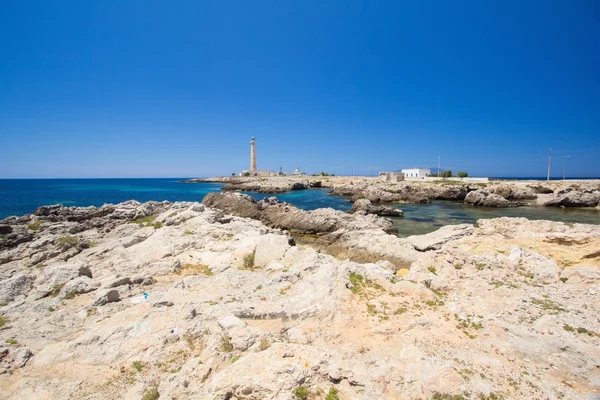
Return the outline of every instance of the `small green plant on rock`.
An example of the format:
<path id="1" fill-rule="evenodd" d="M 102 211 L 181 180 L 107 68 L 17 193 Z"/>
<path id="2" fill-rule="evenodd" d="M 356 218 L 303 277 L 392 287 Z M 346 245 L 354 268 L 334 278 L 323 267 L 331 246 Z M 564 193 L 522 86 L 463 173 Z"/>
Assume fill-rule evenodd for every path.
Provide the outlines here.
<path id="1" fill-rule="evenodd" d="M 476 269 L 480 271 L 486 268 L 487 266 L 487 264 L 483 263 L 476 263 L 475 265 Z"/>
<path id="2" fill-rule="evenodd" d="M 16 345 L 18 344 L 17 340 L 13 339 L 9 339 L 5 340 L 6 343 L 10 345 Z"/>
<path id="3" fill-rule="evenodd" d="M 242 269 L 253 270 L 254 270 L 255 264 L 255 259 L 256 249 L 253 250 L 253 251 L 245 256 L 244 256 Z"/>
<path id="4" fill-rule="evenodd" d="M 239 360 L 241 358 L 239 357 L 241 356 L 238 355 L 234 356 L 231 360 L 231 364 L 232 364 Z"/>
<path id="5" fill-rule="evenodd" d="M 154 384 L 154 385 L 146 390 L 143 395 L 142 400 L 157 400 L 160 398 L 160 394 L 158 390 L 158 384 Z"/>
<path id="6" fill-rule="evenodd" d="M 338 390 L 334 388 L 330 388 L 330 389 L 326 397 L 325 396 L 325 400 L 339 400 L 339 394 Z"/>
<path id="7" fill-rule="evenodd" d="M 64 299 L 68 300 L 73 299 L 78 295 L 74 292 L 69 292 L 65 295 Z"/>
<path id="8" fill-rule="evenodd" d="M 432 274 L 437 275 L 436 271 L 436 267 L 434 266 L 430 266 L 427 268 L 429 272 L 434 273 Z"/>
<path id="9" fill-rule="evenodd" d="M 8 321 L 5 317 L 0 315 L 0 328 L 4 326 Z"/>
<path id="10" fill-rule="evenodd" d="M 194 233 L 190 230 L 185 230 L 185 234 L 187 235 L 191 235 Z"/>
<path id="11" fill-rule="evenodd" d="M 226 352 L 228 353 L 233 351 L 233 346 L 231 343 L 231 339 L 232 338 L 227 335 L 223 334 L 221 337 L 220 349 L 222 352 Z"/>
<path id="12" fill-rule="evenodd" d="M 564 324 L 563 328 L 567 331 L 570 332 L 574 332 L 575 330 L 576 329 L 571 326 L 567 324 Z"/>
<path id="13" fill-rule="evenodd" d="M 141 373 L 145 366 L 142 362 L 138 361 L 134 361 L 133 364 L 134 370 L 135 368 L 138 373 Z"/>
<path id="14" fill-rule="evenodd" d="M 41 223 L 40 221 L 35 221 L 27 225 L 27 229 L 34 231 L 36 231 L 40 229 Z"/>
<path id="15" fill-rule="evenodd" d="M 308 390 L 306 387 L 300 386 L 295 389 L 294 388 L 293 395 L 294 395 L 296 399 L 304 400 L 308 399 Z"/>
<path id="16" fill-rule="evenodd" d="M 68 245 L 72 246 L 77 245 L 80 243 L 78 238 L 77 238 L 73 236 L 63 236 L 58 239 L 58 244 L 63 245 Z"/>
<path id="17" fill-rule="evenodd" d="M 258 348 L 260 352 L 261 351 L 264 351 L 270 348 L 271 346 L 271 341 L 267 338 L 263 338 L 260 343 Z"/>
<path id="18" fill-rule="evenodd" d="M 52 289 L 48 295 L 48 296 L 52 297 L 56 297 L 60 292 L 64 286 L 64 284 L 55 284 Z"/>

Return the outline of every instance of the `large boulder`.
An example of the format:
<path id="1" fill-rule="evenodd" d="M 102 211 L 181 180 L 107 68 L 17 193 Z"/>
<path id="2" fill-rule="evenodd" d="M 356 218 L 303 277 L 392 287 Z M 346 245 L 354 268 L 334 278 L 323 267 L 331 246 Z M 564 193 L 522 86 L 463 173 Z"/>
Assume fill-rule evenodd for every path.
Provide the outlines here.
<path id="1" fill-rule="evenodd" d="M 537 198 L 537 195 L 532 189 L 513 185 L 501 184 L 488 190 L 493 193 L 502 197 L 508 200 L 533 200 Z"/>
<path id="2" fill-rule="evenodd" d="M 416 250 L 420 251 L 439 250 L 445 243 L 473 234 L 475 229 L 472 225 L 466 224 L 462 224 L 460 225 L 448 225 L 428 234 L 423 235 L 409 236 L 406 240 L 413 245 Z"/>
<path id="3" fill-rule="evenodd" d="M 543 204 L 546 206 L 559 207 L 597 207 L 600 202 L 600 192 L 587 193 L 579 191 L 571 191 L 557 195 L 554 199 L 553 199 Z"/>
<path id="4" fill-rule="evenodd" d="M 492 193 L 486 189 L 481 189 L 475 191 L 469 192 L 466 196 L 464 202 L 475 206 L 492 207 L 508 207 L 512 205 L 512 203 L 503 197 L 499 195 Z"/>
<path id="5" fill-rule="evenodd" d="M 362 211 L 366 213 L 381 216 L 385 216 L 398 217 L 404 215 L 402 210 L 392 208 L 392 207 L 380 205 L 381 206 L 376 206 L 372 205 L 371 201 L 367 199 L 359 199 L 354 202 L 352 208 L 347 212 L 351 214 L 358 211 Z"/>
<path id="6" fill-rule="evenodd" d="M 35 294 L 36 299 L 42 298 L 51 295 L 58 295 L 66 283 L 80 276 L 86 276 L 90 279 L 92 275 L 90 269 L 85 265 L 77 263 L 66 263 L 62 264 L 57 264 L 48 266 L 43 269 L 34 282 Z"/>
<path id="7" fill-rule="evenodd" d="M 0 303 L 7 303 L 13 301 L 17 296 L 25 294 L 29 291 L 30 287 L 30 279 L 27 275 L 23 274 L 19 274 L 7 279 L 0 281 Z"/>
<path id="8" fill-rule="evenodd" d="M 257 202 L 250 196 L 234 192 L 227 192 L 223 193 L 213 192 L 215 193 L 210 193 L 205 196 L 202 202 L 205 206 L 221 210 L 225 213 L 241 217 L 257 219 L 259 218 L 260 214 L 259 208 Z"/>

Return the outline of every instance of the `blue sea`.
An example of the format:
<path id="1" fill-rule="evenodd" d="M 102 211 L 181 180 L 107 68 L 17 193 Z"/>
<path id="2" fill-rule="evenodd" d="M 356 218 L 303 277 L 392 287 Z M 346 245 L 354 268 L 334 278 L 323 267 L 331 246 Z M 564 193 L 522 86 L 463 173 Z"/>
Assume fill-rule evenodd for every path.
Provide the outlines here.
<path id="1" fill-rule="evenodd" d="M 208 192 L 220 191 L 222 185 L 213 183 L 180 183 L 181 178 L 149 179 L 23 179 L 0 180 L 0 219 L 13 215 L 22 215 L 31 213 L 41 205 L 60 204 L 67 206 L 100 206 L 106 203 L 117 203 L 133 199 L 142 202 L 153 200 L 158 201 L 201 201 Z M 449 224 L 472 223 L 482 218 L 491 218 L 503 216 L 553 220 L 558 221 L 600 224 L 600 210 L 564 209 L 537 207 L 503 208 L 479 208 L 457 202 L 437 201 L 430 204 L 405 204 L 392 206 L 404 210 L 404 217 L 393 219 L 400 236 L 427 233 Z M 329 189 L 310 189 L 277 195 L 278 198 L 307 210 L 328 207 L 344 211 L 350 209 L 351 205 L 345 197 L 328 195 Z M 258 200 L 271 195 L 246 192 Z"/>

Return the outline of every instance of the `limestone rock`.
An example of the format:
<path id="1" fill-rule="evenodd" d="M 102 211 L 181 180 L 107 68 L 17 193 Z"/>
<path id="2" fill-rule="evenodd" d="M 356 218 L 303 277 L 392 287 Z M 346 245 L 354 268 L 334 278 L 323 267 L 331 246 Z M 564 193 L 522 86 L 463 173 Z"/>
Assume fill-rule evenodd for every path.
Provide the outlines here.
<path id="1" fill-rule="evenodd" d="M 596 191 L 597 192 L 587 193 L 579 191 L 570 191 L 570 192 L 559 194 L 553 199 L 549 201 L 544 204 L 546 206 L 557 207 L 561 206 L 566 207 L 596 207 L 600 202 L 600 192 Z"/>
<path id="2" fill-rule="evenodd" d="M 394 209 L 388 206 L 382 206 L 384 205 L 377 206 L 373 206 L 370 200 L 366 199 L 359 199 L 354 202 L 352 207 L 349 213 L 354 213 L 360 211 L 381 216 L 399 217 L 403 215 L 403 211 L 398 209 Z"/>
<path id="3" fill-rule="evenodd" d="M 114 289 L 108 289 L 110 290 L 105 290 L 101 292 L 94 302 L 91 305 L 92 307 L 101 306 L 105 305 L 109 303 L 120 301 L 120 295 L 118 291 Z"/>
<path id="4" fill-rule="evenodd" d="M 26 274 L 22 273 L 14 276 L 8 279 L 0 280 L 0 303 L 5 303 L 12 302 L 17 297 L 25 294 L 29 291 L 30 287 L 30 278 Z"/>
<path id="5" fill-rule="evenodd" d="M 423 251 L 438 250 L 446 243 L 460 238 L 472 234 L 475 228 L 472 225 L 466 224 L 460 225 L 448 225 L 428 234 L 413 236 L 409 236 L 406 240 L 414 246 L 416 250 Z"/>

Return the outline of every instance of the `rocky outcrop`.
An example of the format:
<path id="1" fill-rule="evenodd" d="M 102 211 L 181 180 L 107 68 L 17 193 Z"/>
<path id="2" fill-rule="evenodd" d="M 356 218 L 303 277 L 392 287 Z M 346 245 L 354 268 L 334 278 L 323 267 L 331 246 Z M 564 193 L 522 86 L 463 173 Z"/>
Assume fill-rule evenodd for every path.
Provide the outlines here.
<path id="1" fill-rule="evenodd" d="M 503 207 L 516 206 L 520 203 L 511 202 L 503 197 L 497 194 L 493 193 L 486 189 L 481 189 L 468 193 L 463 202 L 476 206 L 491 207 Z"/>
<path id="2" fill-rule="evenodd" d="M 462 224 L 460 225 L 451 225 L 445 226 L 435 231 L 425 235 L 409 236 L 406 240 L 413 245 L 416 250 L 423 252 L 433 250 L 439 250 L 442 246 L 450 241 L 455 240 L 470 235 L 474 232 L 474 226 L 467 224 Z"/>
<path id="3" fill-rule="evenodd" d="M 590 192 L 585 192 L 574 190 L 575 191 L 570 191 L 559 193 L 551 200 L 544 203 L 545 206 L 554 207 L 597 207 L 600 202 L 600 191 Z"/>
<path id="4" fill-rule="evenodd" d="M 398 217 L 403 216 L 403 210 L 395 209 L 391 207 L 382 205 L 376 206 L 372 205 L 371 201 L 367 199 L 359 199 L 354 202 L 352 208 L 347 212 L 351 213 L 362 212 L 369 214 L 372 214 L 380 216 L 394 217 Z"/>
<path id="5" fill-rule="evenodd" d="M 33 240 L 0 252 L 1 258 L 10 260 L 0 266 L 0 394 L 8 400 L 39 398 L 59 399 L 108 398 L 289 399 L 300 396 L 324 397 L 329 393 L 342 399 L 451 398 L 468 394 L 475 398 L 587 398 L 600 391 L 598 342 L 600 333 L 598 289 L 600 282 L 600 230 L 599 226 L 508 218 L 481 220 L 474 226 L 449 227 L 421 238 L 400 239 L 376 227 L 376 216 L 316 214 L 309 218 L 331 219 L 339 230 L 303 236 L 344 245 L 335 257 L 292 238 L 287 231 L 271 228 L 260 221 L 233 216 L 197 203 L 161 203 L 161 207 L 114 205 L 115 209 L 155 209 L 154 220 L 141 223 L 105 216 L 79 221 L 44 221 Z M 70 236 L 91 244 L 72 254 L 72 247 L 56 247 L 56 239 L 75 227 L 78 232 Z M 257 206 L 264 214 L 269 207 L 275 215 L 297 212 L 272 198 Z M 44 252 L 49 258 L 31 267 L 31 256 Z M 29 221 L 7 223 L 16 232 Z M 57 284 L 47 296 L 39 297 L 53 281 Z M 400 271 L 389 259 L 406 263 Z M 61 260 L 64 252 L 72 255 L 68 261 Z"/>

